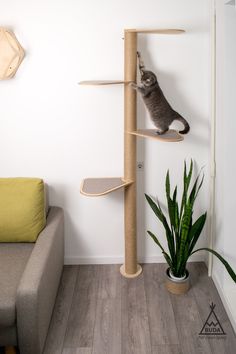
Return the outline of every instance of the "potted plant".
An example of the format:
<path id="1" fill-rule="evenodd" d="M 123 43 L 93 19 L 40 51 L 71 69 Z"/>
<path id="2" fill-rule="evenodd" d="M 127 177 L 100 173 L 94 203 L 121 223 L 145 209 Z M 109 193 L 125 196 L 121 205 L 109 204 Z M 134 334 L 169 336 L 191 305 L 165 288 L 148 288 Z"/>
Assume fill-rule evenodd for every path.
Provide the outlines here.
<path id="1" fill-rule="evenodd" d="M 210 252 L 217 257 L 222 262 L 232 279 L 236 282 L 236 274 L 225 259 L 217 252 L 209 248 L 203 248 L 195 249 L 196 244 L 202 232 L 207 216 L 206 212 L 199 217 L 196 221 L 193 221 L 193 210 L 195 202 L 204 180 L 204 174 L 200 179 L 200 173 L 196 178 L 191 188 L 190 187 L 193 171 L 193 161 L 191 160 L 189 170 L 184 162 L 183 189 L 181 201 L 179 204 L 177 197 L 177 185 L 171 195 L 169 170 L 166 175 L 165 186 L 167 203 L 168 217 L 168 221 L 163 211 L 159 202 L 156 203 L 149 195 L 145 194 L 147 201 L 155 214 L 164 227 L 168 248 L 168 253 L 164 248 L 156 236 L 151 231 L 147 231 L 156 244 L 159 246 L 169 266 L 166 276 L 166 287 L 171 293 L 179 294 L 187 292 L 189 288 L 189 273 L 186 267 L 189 257 L 195 253 L 204 250 Z"/>

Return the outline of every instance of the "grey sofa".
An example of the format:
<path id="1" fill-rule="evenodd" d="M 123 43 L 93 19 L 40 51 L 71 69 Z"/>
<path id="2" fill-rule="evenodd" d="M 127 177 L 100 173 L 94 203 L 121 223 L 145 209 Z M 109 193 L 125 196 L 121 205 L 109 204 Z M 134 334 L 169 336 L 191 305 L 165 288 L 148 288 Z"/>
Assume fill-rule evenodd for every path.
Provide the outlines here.
<path id="1" fill-rule="evenodd" d="M 10 346 L 17 345 L 21 354 L 41 354 L 43 350 L 44 345 L 56 296 L 64 261 L 64 226 L 63 209 L 56 207 L 51 207 L 48 214 L 46 227 L 43 230 L 35 243 L 0 243 L 0 346 Z"/>

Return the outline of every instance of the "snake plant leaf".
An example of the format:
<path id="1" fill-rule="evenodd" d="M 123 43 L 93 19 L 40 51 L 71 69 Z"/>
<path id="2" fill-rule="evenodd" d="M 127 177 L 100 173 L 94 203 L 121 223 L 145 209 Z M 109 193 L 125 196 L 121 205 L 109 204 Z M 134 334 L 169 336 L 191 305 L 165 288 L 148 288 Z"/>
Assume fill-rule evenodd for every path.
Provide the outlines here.
<path id="1" fill-rule="evenodd" d="M 172 230 L 170 230 L 169 226 L 166 219 L 164 215 L 163 216 L 163 225 L 165 229 L 166 233 L 167 242 L 169 251 L 172 259 L 173 261 L 175 258 L 175 249 L 174 236 Z"/>
<path id="2" fill-rule="evenodd" d="M 198 175 L 191 190 L 188 200 L 188 203 L 193 205 L 194 204 L 196 192 L 199 178 L 200 176 Z"/>
<path id="3" fill-rule="evenodd" d="M 186 177 L 187 187 L 187 192 L 191 181 L 193 169 L 193 160 L 191 159 L 189 172 L 187 178 Z"/>
<path id="4" fill-rule="evenodd" d="M 181 223 L 181 234 L 179 255 L 178 259 L 177 268 L 179 269 L 181 265 L 182 259 L 183 259 L 185 254 L 186 254 L 185 249 L 186 242 L 192 218 L 192 213 L 193 213 L 191 205 L 186 205 Z"/>
<path id="5" fill-rule="evenodd" d="M 165 216 L 162 211 L 159 201 L 157 199 L 157 204 L 160 211 L 162 215 L 162 223 L 164 227 L 166 232 L 166 236 L 169 250 L 170 253 L 173 260 L 175 257 L 175 251 L 174 238 L 172 229 L 170 229 L 170 228 L 167 221 Z"/>
<path id="6" fill-rule="evenodd" d="M 206 221 L 207 213 L 205 213 L 199 217 L 192 226 L 189 233 L 187 241 L 188 245 L 189 243 L 189 248 L 188 252 L 189 256 L 190 256 L 198 240 Z"/>
<path id="7" fill-rule="evenodd" d="M 183 215 L 184 208 L 186 204 L 188 191 L 192 176 L 193 168 L 193 161 L 191 158 L 190 168 L 188 173 L 187 174 L 186 160 L 184 163 L 184 169 L 183 186 L 183 190 L 181 206 L 180 211 L 180 218 L 182 218 L 182 213 Z"/>
<path id="8" fill-rule="evenodd" d="M 177 259 L 178 258 L 180 258 L 180 262 L 179 262 L 177 270 L 178 270 L 180 276 L 184 275 L 186 269 L 186 265 L 189 257 L 189 244 L 190 246 L 189 237 L 190 231 L 192 228 L 192 216 L 191 218 L 189 228 L 187 236 L 184 247 L 178 253 Z M 180 255 L 182 256 L 179 256 Z"/>
<path id="9" fill-rule="evenodd" d="M 201 181 L 198 187 L 198 183 L 200 176 L 200 174 L 199 174 L 196 179 L 193 187 L 190 194 L 189 199 L 189 203 L 191 203 L 193 205 L 199 192 L 199 190 L 200 190 L 204 180 L 204 173 L 201 179 Z"/>
<path id="10" fill-rule="evenodd" d="M 178 203 L 176 199 L 177 199 L 177 185 L 174 190 L 173 196 L 173 200 L 174 216 L 174 228 L 175 244 L 176 252 L 177 254 L 179 249 L 180 243 L 179 231 L 180 221 L 179 208 Z"/>
<path id="11" fill-rule="evenodd" d="M 172 261 L 170 257 L 166 252 L 162 252 L 165 258 L 167 263 L 171 269 L 173 269 L 173 265 Z"/>
<path id="12" fill-rule="evenodd" d="M 166 232 L 166 236 L 169 250 L 172 258 L 176 257 L 175 256 L 175 252 L 174 237 L 169 226 L 165 216 L 162 211 L 160 205 L 158 201 L 157 204 L 153 201 L 151 197 L 146 194 L 145 195 L 146 199 L 155 214 L 162 223 L 164 227 Z"/>
<path id="13" fill-rule="evenodd" d="M 175 202 L 175 218 L 176 222 L 175 220 L 176 226 L 175 235 L 175 239 L 176 253 L 180 252 L 179 251 L 180 245 L 180 235 L 179 228 L 180 224 L 179 213 L 179 209 L 178 204 L 179 203 Z"/>
<path id="14" fill-rule="evenodd" d="M 174 213 L 174 217 L 175 233 L 179 234 L 178 233 L 179 225 L 179 213 L 178 202 L 176 201 L 177 197 L 177 185 L 174 190 L 173 197 Z"/>
<path id="15" fill-rule="evenodd" d="M 234 281 L 236 284 L 236 275 L 235 273 L 227 261 L 217 252 L 209 248 L 200 248 L 196 250 L 191 253 L 191 255 L 199 251 L 204 250 L 205 250 L 212 253 L 214 255 L 222 262 L 226 269 L 228 273 Z"/>
<path id="16" fill-rule="evenodd" d="M 177 187 L 176 185 L 173 193 L 173 199 L 172 197 L 174 203 L 175 201 L 176 203 L 177 193 Z"/>
<path id="17" fill-rule="evenodd" d="M 172 273 L 177 277 L 181 277 L 185 275 L 186 274 L 186 270 L 187 264 L 188 259 L 184 258 L 183 257 L 181 264 L 181 266 L 180 267 L 175 269 L 175 272 Z"/>
<path id="18" fill-rule="evenodd" d="M 146 199 L 151 208 L 160 221 L 162 222 L 163 218 L 163 214 L 160 208 L 160 206 L 155 203 L 151 197 L 146 194 L 145 195 Z"/>
<path id="19" fill-rule="evenodd" d="M 201 181 L 198 187 L 196 193 L 195 198 L 195 200 L 202 186 L 204 179 L 205 175 L 204 177 L 204 173 L 203 175 Z"/>
<path id="20" fill-rule="evenodd" d="M 151 237 L 154 241 L 159 247 L 162 251 L 162 252 L 166 252 L 165 251 L 163 247 L 157 238 L 152 232 L 148 230 L 147 232 Z"/>
<path id="21" fill-rule="evenodd" d="M 174 233 L 175 235 L 178 231 L 179 223 L 178 216 L 179 218 L 178 211 L 178 204 L 176 203 L 177 191 L 177 185 L 175 188 L 173 195 L 173 200 L 171 199 L 170 192 L 170 183 L 169 172 L 168 170 L 166 177 L 166 194 L 168 209 L 169 218 L 171 227 L 172 234 Z"/>
<path id="22" fill-rule="evenodd" d="M 154 241 L 160 248 L 161 249 L 164 256 L 169 266 L 172 268 L 172 261 L 170 257 L 167 252 L 166 252 L 161 244 L 157 238 L 151 231 L 147 231 L 148 233 Z"/>
<path id="23" fill-rule="evenodd" d="M 176 230 L 176 212 L 175 207 L 176 209 L 176 204 L 170 199 L 172 198 L 169 198 L 167 204 L 168 204 L 168 208 L 169 218 L 172 229 Z"/>
<path id="24" fill-rule="evenodd" d="M 180 218 L 182 218 L 182 215 L 184 207 L 186 203 L 186 198 L 187 194 L 186 189 L 186 184 L 187 174 L 186 159 L 184 162 L 184 168 L 183 183 L 183 187 L 182 198 L 180 212 Z"/>
<path id="25" fill-rule="evenodd" d="M 170 196 L 170 180 L 169 175 L 169 171 L 168 169 L 166 176 L 166 180 L 165 185 L 166 183 L 166 193 L 168 199 Z"/>
<path id="26" fill-rule="evenodd" d="M 167 233 L 168 238 L 170 235 L 171 237 L 171 231 L 168 224 L 165 216 L 162 211 L 161 207 L 158 201 L 157 200 L 157 204 L 155 203 L 151 197 L 146 194 L 145 195 L 146 199 L 148 202 L 153 211 L 158 218 L 162 223 Z"/>
<path id="27" fill-rule="evenodd" d="M 174 221 L 173 215 L 174 217 L 173 212 L 173 208 L 172 201 L 170 197 L 170 182 L 169 175 L 169 171 L 168 169 L 166 176 L 165 187 L 166 185 L 166 195 L 168 208 L 169 216 L 171 227 L 172 229 Z"/>

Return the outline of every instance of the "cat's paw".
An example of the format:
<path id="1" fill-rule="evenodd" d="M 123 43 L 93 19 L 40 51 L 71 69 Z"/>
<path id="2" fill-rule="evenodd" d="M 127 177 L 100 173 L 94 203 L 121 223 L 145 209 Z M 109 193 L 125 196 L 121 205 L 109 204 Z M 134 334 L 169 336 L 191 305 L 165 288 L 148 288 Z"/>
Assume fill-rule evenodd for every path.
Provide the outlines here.
<path id="1" fill-rule="evenodd" d="M 158 135 L 162 135 L 166 133 L 168 129 L 166 130 L 157 130 L 156 133 Z"/>
<path id="2" fill-rule="evenodd" d="M 128 84 L 131 88 L 136 89 L 137 89 L 137 86 L 135 82 L 131 82 Z"/>

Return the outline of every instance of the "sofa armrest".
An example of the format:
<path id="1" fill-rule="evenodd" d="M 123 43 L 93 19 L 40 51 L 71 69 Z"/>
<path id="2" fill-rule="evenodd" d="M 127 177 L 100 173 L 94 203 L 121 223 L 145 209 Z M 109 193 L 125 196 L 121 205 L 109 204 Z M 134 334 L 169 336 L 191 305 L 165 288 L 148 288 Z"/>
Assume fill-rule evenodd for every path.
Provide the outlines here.
<path id="1" fill-rule="evenodd" d="M 47 218 L 47 222 L 46 226 L 39 236 L 34 247 L 21 279 L 17 292 L 16 304 L 17 320 L 17 330 L 20 353 L 27 354 L 41 354 L 42 352 L 48 329 L 62 271 L 64 260 L 64 224 L 63 209 L 56 207 L 51 207 Z"/>

